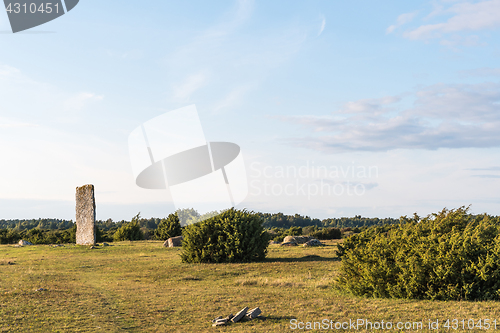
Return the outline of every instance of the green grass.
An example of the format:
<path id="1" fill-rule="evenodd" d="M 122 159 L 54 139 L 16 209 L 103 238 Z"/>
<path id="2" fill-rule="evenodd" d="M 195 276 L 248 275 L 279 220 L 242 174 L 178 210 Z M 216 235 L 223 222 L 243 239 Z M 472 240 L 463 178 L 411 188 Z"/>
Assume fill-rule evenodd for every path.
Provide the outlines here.
<path id="1" fill-rule="evenodd" d="M 363 318 L 374 321 L 423 321 L 426 326 L 429 318 L 442 321 L 448 319 L 497 319 L 500 330 L 500 304 L 493 302 L 447 302 L 360 298 L 342 294 L 331 288 L 340 263 L 335 256 L 335 241 L 326 241 L 328 246 L 316 248 L 270 246 L 266 262 L 246 264 L 185 264 L 180 261 L 178 248 L 163 248 L 160 241 L 116 242 L 113 246 L 94 249 L 72 245 L 57 247 L 41 245 L 18 248 L 0 244 L 0 332 L 226 332 L 290 332 L 290 320 L 294 318 L 300 321 L 319 321 L 326 318 L 336 321 Z M 219 328 L 211 328 L 211 319 L 219 315 L 233 314 L 245 306 L 252 308 L 259 306 L 267 319 L 233 324 Z M 47 291 L 35 291 L 40 288 Z"/>

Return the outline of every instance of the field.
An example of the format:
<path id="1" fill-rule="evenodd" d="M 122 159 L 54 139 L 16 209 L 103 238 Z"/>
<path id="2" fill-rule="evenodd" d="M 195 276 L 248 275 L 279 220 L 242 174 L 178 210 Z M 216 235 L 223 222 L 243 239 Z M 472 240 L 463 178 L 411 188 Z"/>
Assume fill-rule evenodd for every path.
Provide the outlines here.
<path id="1" fill-rule="evenodd" d="M 0 245 L 0 332 L 222 332 L 281 332 L 300 331 L 291 329 L 291 320 L 296 319 L 297 323 L 318 322 L 324 319 L 341 322 L 365 319 L 372 322 L 423 322 L 423 329 L 412 328 L 402 331 L 428 331 L 429 320 L 439 320 L 439 331 L 455 331 L 450 321 L 450 329 L 443 328 L 446 319 L 458 319 L 458 331 L 464 325 L 467 331 L 484 331 L 485 319 L 489 319 L 490 331 L 494 331 L 494 319 L 500 330 L 500 305 L 496 302 L 442 302 L 360 298 L 340 293 L 332 288 L 334 279 L 340 263 L 335 255 L 336 241 L 325 241 L 328 246 L 315 248 L 270 246 L 266 262 L 243 264 L 185 264 L 180 261 L 178 248 L 163 248 L 159 241 L 115 242 L 109 247 L 100 246 L 96 249 L 72 245 L 61 247 L 39 245 L 19 248 L 11 245 Z M 261 308 L 264 319 L 232 324 L 226 327 L 211 327 L 211 320 L 220 315 L 234 314 L 244 306 Z M 468 319 L 474 319 L 475 328 L 467 330 Z M 360 326 L 358 332 L 373 331 Z M 314 329 L 307 332 L 323 331 Z M 482 328 L 477 324 L 480 319 Z"/>

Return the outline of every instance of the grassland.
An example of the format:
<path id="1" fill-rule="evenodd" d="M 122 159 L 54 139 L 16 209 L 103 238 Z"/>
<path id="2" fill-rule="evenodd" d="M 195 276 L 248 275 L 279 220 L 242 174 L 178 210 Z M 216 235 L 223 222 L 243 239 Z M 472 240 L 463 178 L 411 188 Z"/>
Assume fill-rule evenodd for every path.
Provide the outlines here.
<path id="1" fill-rule="evenodd" d="M 326 318 L 335 321 L 366 319 L 372 321 L 412 322 L 423 321 L 423 330 L 405 330 L 410 331 L 427 331 L 428 319 L 439 320 L 440 328 L 446 319 L 496 319 L 500 330 L 500 304 L 496 302 L 440 302 L 405 300 L 363 299 L 340 293 L 331 288 L 340 263 L 335 256 L 336 241 L 327 241 L 327 246 L 319 248 L 288 247 L 270 246 L 266 262 L 243 264 L 185 264 L 180 262 L 179 248 L 163 248 L 160 241 L 116 242 L 113 246 L 94 249 L 72 245 L 57 247 L 46 245 L 22 247 L 0 245 L 0 332 L 220 332 L 291 332 L 290 320 L 295 319 L 300 322 L 320 321 Z M 219 315 L 233 314 L 245 306 L 261 308 L 266 319 L 234 324 L 219 328 L 211 327 L 211 319 Z M 476 328 L 467 331 L 486 331 Z M 47 290 L 36 291 L 39 287 Z M 313 332 L 323 330 L 307 330 Z"/>

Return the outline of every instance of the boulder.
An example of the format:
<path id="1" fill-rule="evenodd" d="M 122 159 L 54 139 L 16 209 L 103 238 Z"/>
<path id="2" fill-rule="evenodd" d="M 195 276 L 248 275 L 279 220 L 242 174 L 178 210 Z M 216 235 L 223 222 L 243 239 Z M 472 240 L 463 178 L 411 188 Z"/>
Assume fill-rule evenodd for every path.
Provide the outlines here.
<path id="1" fill-rule="evenodd" d="M 257 307 L 247 312 L 246 316 L 250 319 L 253 319 L 257 317 L 261 314 L 261 311 L 259 307 Z"/>
<path id="2" fill-rule="evenodd" d="M 182 236 L 178 236 L 176 237 L 172 237 L 166 240 L 163 244 L 164 247 L 178 247 L 182 246 L 182 242 L 183 238 Z"/>
<path id="3" fill-rule="evenodd" d="M 312 246 L 321 246 L 325 245 L 318 240 L 318 239 L 312 239 L 302 245 L 305 247 Z"/>
<path id="4" fill-rule="evenodd" d="M 295 241 L 299 244 L 303 244 L 309 241 L 314 238 L 308 236 L 295 236 Z"/>
<path id="5" fill-rule="evenodd" d="M 234 324 L 235 323 L 241 320 L 246 314 L 249 308 L 247 307 L 245 307 L 236 314 L 231 320 Z"/>
<path id="6" fill-rule="evenodd" d="M 21 246 L 26 246 L 33 245 L 33 244 L 29 242 L 24 240 L 20 240 L 18 244 Z"/>
<path id="7" fill-rule="evenodd" d="M 285 242 L 281 243 L 281 246 L 297 246 L 297 243 L 293 241 L 291 242 Z"/>
<path id="8" fill-rule="evenodd" d="M 303 244 L 312 239 L 313 239 L 312 237 L 308 236 L 286 236 L 283 241 L 283 243 L 287 243 L 294 242 L 298 244 Z"/>

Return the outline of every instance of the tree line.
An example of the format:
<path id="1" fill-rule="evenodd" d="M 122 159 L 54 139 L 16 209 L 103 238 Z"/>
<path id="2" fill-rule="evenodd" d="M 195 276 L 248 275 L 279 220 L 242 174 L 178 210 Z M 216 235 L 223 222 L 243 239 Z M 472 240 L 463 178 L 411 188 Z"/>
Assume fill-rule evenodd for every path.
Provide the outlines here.
<path id="1" fill-rule="evenodd" d="M 376 225 L 395 224 L 400 220 L 388 218 L 384 219 L 362 217 L 358 215 L 354 217 L 331 218 L 322 220 L 312 218 L 298 214 L 288 215 L 281 213 L 254 213 L 262 219 L 264 228 L 272 235 L 272 239 L 279 241 L 288 235 L 298 235 L 302 234 L 315 235 L 319 238 L 334 237 L 331 235 L 339 235 L 340 231 L 332 229 L 343 229 L 342 235 L 346 228 L 360 228 Z M 76 223 L 72 220 L 49 218 L 40 218 L 38 219 L 26 219 L 0 220 L 0 244 L 11 244 L 16 242 L 20 239 L 24 239 L 36 244 L 74 243 L 76 228 Z M 159 226 L 166 220 L 171 219 L 172 213 L 166 218 L 141 218 L 138 213 L 131 221 L 124 220 L 116 221 L 109 219 L 96 221 L 98 242 L 110 242 L 117 239 L 127 239 L 126 237 L 137 239 L 166 239 L 159 230 Z M 212 212 L 202 215 L 193 209 L 177 210 L 175 214 L 182 220 L 192 224 L 204 220 L 208 216 L 216 215 L 218 212 Z"/>

